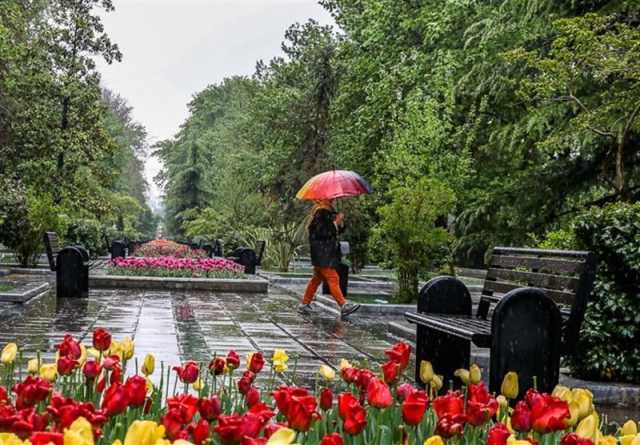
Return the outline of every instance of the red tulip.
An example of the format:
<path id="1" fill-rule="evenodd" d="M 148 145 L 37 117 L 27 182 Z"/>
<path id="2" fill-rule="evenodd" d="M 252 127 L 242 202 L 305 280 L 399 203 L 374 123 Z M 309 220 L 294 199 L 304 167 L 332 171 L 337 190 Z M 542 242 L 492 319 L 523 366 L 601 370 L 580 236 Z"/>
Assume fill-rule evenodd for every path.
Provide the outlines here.
<path id="1" fill-rule="evenodd" d="M 123 377 L 122 368 L 118 365 L 117 365 L 112 368 L 109 378 L 110 385 L 111 384 L 118 383 L 122 383 Z"/>
<path id="2" fill-rule="evenodd" d="M 284 427 L 286 429 L 287 425 L 283 423 L 270 423 L 265 427 L 264 431 L 264 435 L 267 439 L 271 437 L 275 432 Z"/>
<path id="3" fill-rule="evenodd" d="M 241 441 L 241 445 L 266 445 L 268 440 L 266 437 L 250 438 L 252 437 L 243 437 Z"/>
<path id="4" fill-rule="evenodd" d="M 238 390 L 241 394 L 246 395 L 249 390 L 252 386 L 252 381 L 248 378 L 244 376 L 243 377 L 239 379 L 237 384 L 238 388 Z"/>
<path id="5" fill-rule="evenodd" d="M 454 392 L 450 391 L 445 395 L 437 397 L 433 401 L 433 407 L 439 419 L 440 418 L 446 416 L 453 416 L 463 414 L 464 410 L 464 397 L 457 391 Z"/>
<path id="6" fill-rule="evenodd" d="M 377 408 L 387 408 L 393 404 L 393 398 L 388 386 L 383 380 L 377 379 L 372 379 L 369 383 L 367 390 L 367 400 L 370 405 Z"/>
<path id="7" fill-rule="evenodd" d="M 129 404 L 134 407 L 138 407 L 143 406 L 146 398 L 147 390 L 147 384 L 146 379 L 140 376 L 136 375 L 127 379 L 125 386 L 125 390 L 127 391 L 129 399 Z"/>
<path id="8" fill-rule="evenodd" d="M 240 359 L 238 355 L 235 351 L 232 350 L 228 352 L 226 360 L 226 364 L 228 368 L 233 370 L 237 369 L 240 365 Z"/>
<path id="9" fill-rule="evenodd" d="M 173 368 L 182 382 L 190 384 L 195 382 L 198 378 L 199 374 L 199 368 L 197 364 L 193 361 L 188 361 L 181 367 L 177 366 Z"/>
<path id="10" fill-rule="evenodd" d="M 63 376 L 70 375 L 78 364 L 78 361 L 68 357 L 63 356 L 58 359 L 57 364 L 57 370 L 58 374 Z"/>
<path id="11" fill-rule="evenodd" d="M 348 383 L 354 383 L 357 379 L 359 374 L 359 370 L 356 368 L 343 368 L 341 371 L 341 375 L 344 381 Z"/>
<path id="12" fill-rule="evenodd" d="M 16 408 L 19 409 L 32 406 L 46 399 L 52 390 L 51 384 L 47 381 L 39 377 L 27 376 L 23 382 L 14 384 L 12 391 L 17 395 L 16 402 Z"/>
<path id="13" fill-rule="evenodd" d="M 388 361 L 381 367 L 383 372 L 384 380 L 387 384 L 391 384 L 395 382 L 398 378 L 400 369 L 398 363 L 393 361 Z"/>
<path id="14" fill-rule="evenodd" d="M 332 433 L 324 436 L 321 441 L 319 445 L 344 445 L 344 443 L 342 437 L 337 433 Z"/>
<path id="15" fill-rule="evenodd" d="M 91 380 L 95 379 L 99 375 L 101 371 L 101 366 L 97 362 L 97 361 L 93 359 L 88 359 L 83 368 L 83 373 L 86 379 Z"/>
<path id="16" fill-rule="evenodd" d="M 367 423 L 366 418 L 366 411 L 361 404 L 356 405 L 344 421 L 343 425 L 344 431 L 352 435 L 357 435 L 361 433 L 365 428 Z"/>
<path id="17" fill-rule="evenodd" d="M 226 445 L 234 445 L 239 443 L 244 437 L 255 438 L 257 437 L 262 426 L 262 423 L 259 417 L 251 413 L 247 413 L 243 415 L 221 415 L 218 420 L 218 425 L 214 428 L 214 432 L 219 436 L 222 443 Z"/>
<path id="18" fill-rule="evenodd" d="M 428 397 L 424 391 L 415 391 L 406 397 L 401 406 L 402 413 L 404 422 L 409 425 L 417 425 L 421 423 L 428 406 Z"/>
<path id="19" fill-rule="evenodd" d="M 62 433 L 48 432 L 34 432 L 29 438 L 32 445 L 47 445 L 51 444 L 58 445 L 64 445 L 64 437 Z"/>
<path id="20" fill-rule="evenodd" d="M 94 348 L 100 351 L 105 351 L 109 349 L 111 345 L 111 334 L 106 330 L 102 328 L 97 328 L 93 334 L 93 344 Z"/>
<path id="21" fill-rule="evenodd" d="M 112 385 L 106 390 L 102 403 L 102 407 L 108 416 L 113 416 L 124 412 L 127 408 L 129 401 L 127 392 L 122 384 L 117 383 Z"/>
<path id="22" fill-rule="evenodd" d="M 270 409 L 272 408 L 261 402 L 252 406 L 247 412 L 250 413 L 258 417 L 261 423 L 261 427 L 264 427 L 271 418 L 275 416 L 275 412 Z"/>
<path id="23" fill-rule="evenodd" d="M 439 415 L 438 421 L 436 427 L 436 432 L 444 438 L 450 438 L 456 435 L 461 435 L 464 431 L 465 420 L 465 416 L 462 414 L 449 415 L 447 414 L 441 417 Z"/>
<path id="24" fill-rule="evenodd" d="M 0 405 L 2 405 L 8 402 L 9 401 L 9 397 L 7 392 L 5 388 L 1 386 L 0 387 Z"/>
<path id="25" fill-rule="evenodd" d="M 185 422 L 183 422 L 183 419 L 179 410 L 175 409 L 169 409 L 165 415 L 160 418 L 160 423 L 164 426 L 167 435 L 170 440 L 174 441 L 183 436 Z"/>
<path id="26" fill-rule="evenodd" d="M 80 343 L 73 338 L 72 336 L 68 334 L 64 336 L 63 340 L 60 344 L 56 345 L 56 348 L 59 352 L 59 357 L 68 357 L 74 360 L 78 360 L 81 356 L 81 350 Z"/>
<path id="27" fill-rule="evenodd" d="M 592 440 L 590 439 L 579 436 L 574 432 L 563 435 L 560 441 L 560 445 L 594 445 Z"/>
<path id="28" fill-rule="evenodd" d="M 271 393 L 276 402 L 276 405 L 279 411 L 283 413 L 287 417 L 293 402 L 293 397 L 304 397 L 310 395 L 307 389 L 302 388 L 292 387 L 288 387 L 283 385 L 278 388 Z"/>
<path id="29" fill-rule="evenodd" d="M 506 445 L 508 437 L 511 435 L 507 428 L 505 424 L 501 423 L 497 423 L 488 430 L 487 437 L 487 445 Z"/>
<path id="30" fill-rule="evenodd" d="M 193 417 L 199 410 L 199 399 L 189 394 L 181 394 L 183 395 L 176 396 L 167 400 L 167 405 L 168 409 L 175 412 L 180 420 L 181 423 L 185 425 L 191 422 Z"/>
<path id="31" fill-rule="evenodd" d="M 226 363 L 225 359 L 221 357 L 217 357 L 213 359 L 212 359 L 209 365 L 209 369 L 212 374 L 217 375 L 221 375 L 224 371 L 224 370 Z"/>
<path id="32" fill-rule="evenodd" d="M 567 402 L 556 397 L 546 394 L 541 394 L 534 390 L 529 390 L 525 396 L 525 399 L 531 409 L 531 420 L 533 429 L 542 434 L 549 432 L 564 430 L 566 426 L 566 420 L 570 419 L 570 414 L 569 407 Z"/>
<path id="33" fill-rule="evenodd" d="M 374 373 L 368 369 L 360 369 L 358 372 L 357 378 L 355 383 L 358 388 L 362 391 L 367 391 L 369 384 L 372 379 L 377 379 Z"/>
<path id="34" fill-rule="evenodd" d="M 189 425 L 189 430 L 191 434 L 196 445 L 200 445 L 208 439 L 209 435 L 209 425 L 207 421 L 202 419 L 195 424 Z"/>
<path id="35" fill-rule="evenodd" d="M 399 364 L 401 371 L 403 371 L 408 365 L 410 357 L 411 349 L 410 345 L 403 342 L 399 342 L 390 349 L 386 350 L 385 353 L 391 362 L 393 361 Z"/>
<path id="36" fill-rule="evenodd" d="M 309 430 L 313 421 L 318 417 L 316 410 L 317 402 L 315 397 L 311 395 L 305 396 L 293 396 L 287 417 L 288 422 L 290 427 L 295 430 L 304 432 Z"/>
<path id="37" fill-rule="evenodd" d="M 529 432 L 532 426 L 531 419 L 531 412 L 527 403 L 523 400 L 516 402 L 514 410 L 511 416 L 511 424 L 514 430 L 521 432 Z"/>
<path id="38" fill-rule="evenodd" d="M 221 405 L 219 398 L 215 394 L 209 398 L 203 398 L 198 401 L 198 410 L 201 417 L 209 421 L 216 420 L 222 412 Z"/>
<path id="39" fill-rule="evenodd" d="M 248 365 L 248 369 L 254 373 L 256 374 L 258 373 L 263 369 L 265 362 L 263 355 L 261 352 L 256 352 L 252 354 L 250 362 Z"/>
<path id="40" fill-rule="evenodd" d="M 247 406 L 251 408 L 252 407 L 257 404 L 261 402 L 261 396 L 259 391 L 256 387 L 252 386 L 247 392 L 245 396 L 246 402 L 247 402 Z"/>
<path id="41" fill-rule="evenodd" d="M 350 411 L 361 403 L 350 393 L 346 392 L 339 394 L 338 399 L 338 412 L 340 416 L 343 420 L 348 416 Z"/>
<path id="42" fill-rule="evenodd" d="M 333 393 L 331 389 L 329 388 L 325 388 L 321 391 L 320 396 L 320 406 L 323 410 L 327 410 L 331 409 L 333 402 Z"/>
<path id="43" fill-rule="evenodd" d="M 483 383 L 471 384 L 468 387 L 469 394 L 466 413 L 467 417 L 467 422 L 475 426 L 479 426 L 491 419 L 496 414 L 498 407 L 497 401 L 492 397 L 491 397 Z"/>
<path id="44" fill-rule="evenodd" d="M 405 383 L 397 387 L 396 392 L 398 399 L 401 401 L 405 400 L 407 396 L 417 390 L 409 383 Z"/>
<path id="45" fill-rule="evenodd" d="M 31 408 L 27 408 L 17 411 L 12 420 L 10 431 L 18 436 L 22 439 L 24 439 L 34 432 L 43 431 L 46 427 L 48 423 L 48 418 L 47 414 L 38 414 L 32 406 Z"/>

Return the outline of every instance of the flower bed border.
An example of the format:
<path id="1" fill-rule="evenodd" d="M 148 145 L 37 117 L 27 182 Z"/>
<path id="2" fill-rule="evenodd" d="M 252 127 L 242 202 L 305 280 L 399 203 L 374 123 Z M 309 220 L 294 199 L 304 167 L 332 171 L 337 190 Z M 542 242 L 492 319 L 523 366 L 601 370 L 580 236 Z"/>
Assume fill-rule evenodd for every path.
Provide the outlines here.
<path id="1" fill-rule="evenodd" d="M 171 289 L 208 290 L 222 292 L 255 293 L 266 293 L 268 290 L 269 281 L 258 277 L 234 279 L 192 278 L 164 277 L 130 276 L 106 275 L 92 275 L 89 279 L 90 288 L 111 288 L 164 290 Z"/>

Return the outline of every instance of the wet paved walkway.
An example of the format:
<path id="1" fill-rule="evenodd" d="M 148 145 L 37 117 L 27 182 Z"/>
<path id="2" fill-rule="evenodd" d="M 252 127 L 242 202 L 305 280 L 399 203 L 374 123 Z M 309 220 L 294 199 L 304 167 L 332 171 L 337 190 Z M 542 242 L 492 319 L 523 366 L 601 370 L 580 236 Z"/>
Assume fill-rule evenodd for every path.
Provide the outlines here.
<path id="1" fill-rule="evenodd" d="M 93 290 L 87 300 L 56 300 L 52 293 L 0 317 L 0 347 L 10 341 L 16 341 L 27 357 L 40 350 L 47 360 L 53 356 L 55 344 L 68 332 L 90 345 L 92 330 L 97 327 L 104 327 L 110 330 L 117 340 L 129 335 L 135 341 L 136 355 L 140 359 L 147 353 L 153 353 L 157 360 L 172 365 L 188 360 L 207 363 L 214 354 L 225 355 L 232 348 L 243 358 L 249 351 L 262 350 L 268 358 L 275 349 L 285 349 L 290 356 L 290 370 L 294 367 L 297 355 L 297 382 L 311 383 L 321 363 L 337 367 L 341 358 L 366 364 L 384 361 L 384 350 L 393 343 L 384 329 L 370 324 L 354 315 L 352 321 L 344 321 L 322 314 L 304 318 L 296 312 L 297 298 L 272 289 L 268 294 L 238 294 L 189 291 Z"/>

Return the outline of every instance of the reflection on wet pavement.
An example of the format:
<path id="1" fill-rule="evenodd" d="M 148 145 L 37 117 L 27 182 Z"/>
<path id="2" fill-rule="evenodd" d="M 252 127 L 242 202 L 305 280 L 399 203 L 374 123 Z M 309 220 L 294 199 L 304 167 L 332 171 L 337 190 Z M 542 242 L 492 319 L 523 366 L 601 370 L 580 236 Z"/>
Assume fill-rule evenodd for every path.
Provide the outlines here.
<path id="1" fill-rule="evenodd" d="M 248 294 L 214 293 L 202 291 L 92 290 L 88 299 L 56 300 L 54 292 L 0 318 L 0 345 L 15 340 L 27 357 L 39 350 L 47 361 L 54 356 L 54 345 L 68 332 L 90 345 L 92 331 L 97 327 L 106 327 L 118 339 L 128 336 L 134 339 L 137 357 L 141 359 L 147 353 L 155 354 L 157 360 L 173 366 L 188 359 L 207 364 L 214 355 L 224 355 L 233 348 L 243 359 L 248 352 L 260 350 L 269 358 L 275 349 L 285 349 L 290 357 L 290 370 L 295 364 L 297 371 L 296 383 L 311 383 L 321 363 L 337 367 L 340 359 L 345 358 L 351 361 L 370 364 L 384 361 L 384 350 L 391 345 L 384 329 L 372 327 L 354 316 L 354 321 L 344 321 L 320 316 L 302 317 L 295 310 L 298 301 L 292 296 L 273 290 L 266 294 Z"/>

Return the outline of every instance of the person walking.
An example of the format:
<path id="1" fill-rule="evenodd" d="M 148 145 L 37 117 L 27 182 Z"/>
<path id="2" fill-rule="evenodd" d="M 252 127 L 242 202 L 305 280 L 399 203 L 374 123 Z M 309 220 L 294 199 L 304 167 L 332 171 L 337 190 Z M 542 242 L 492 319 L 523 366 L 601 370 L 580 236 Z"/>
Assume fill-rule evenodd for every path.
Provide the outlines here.
<path id="1" fill-rule="evenodd" d="M 337 269 L 341 263 L 341 254 L 337 236 L 344 230 L 344 215 L 335 211 L 332 200 L 322 200 L 316 202 L 311 212 L 311 219 L 308 227 L 311 261 L 314 272 L 312 277 L 307 285 L 302 302 L 298 309 L 300 313 L 307 314 L 314 312 L 311 304 L 318 288 L 323 281 L 327 283 L 331 294 L 340 307 L 341 317 L 345 317 L 359 309 L 361 305 L 347 303 L 340 287 L 340 281 Z"/>

